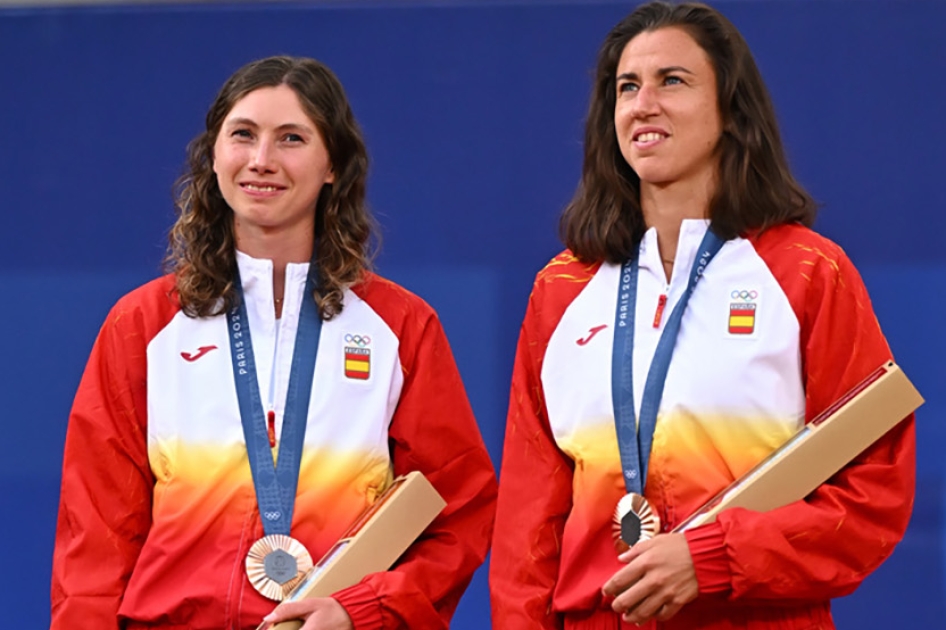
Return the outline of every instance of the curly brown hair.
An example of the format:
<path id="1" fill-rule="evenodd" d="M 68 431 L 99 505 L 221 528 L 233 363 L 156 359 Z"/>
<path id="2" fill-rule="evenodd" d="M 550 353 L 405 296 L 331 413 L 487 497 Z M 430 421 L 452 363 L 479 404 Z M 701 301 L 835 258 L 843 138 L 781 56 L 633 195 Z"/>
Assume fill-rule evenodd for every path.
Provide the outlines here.
<path id="1" fill-rule="evenodd" d="M 220 314 L 235 306 L 237 295 L 235 286 L 236 252 L 232 210 L 222 196 L 213 167 L 213 149 L 225 117 L 239 100 L 256 89 L 286 85 L 296 93 L 304 110 L 318 128 L 327 149 L 335 178 L 333 183 L 323 185 L 316 204 L 315 239 L 319 284 L 315 297 L 321 317 L 327 321 L 342 311 L 345 287 L 358 281 L 370 266 L 373 239 L 377 241 L 376 225 L 366 205 L 365 198 L 368 158 L 362 135 L 340 82 L 330 69 L 314 59 L 276 56 L 252 62 L 242 67 L 225 82 L 206 115 L 206 129 L 189 143 L 187 150 L 187 171 L 175 184 L 177 219 L 170 232 L 165 267 L 176 275 L 176 286 L 182 309 L 189 317 L 201 317 Z"/>
<path id="2" fill-rule="evenodd" d="M 790 172 L 771 99 L 746 42 L 736 28 L 717 11 L 701 3 L 672 4 L 660 1 L 641 5 L 613 28 L 600 47 L 585 134 L 583 173 L 577 191 L 560 218 L 560 234 L 567 247 L 582 261 L 620 263 L 631 258 L 646 229 L 640 202 L 640 179 L 621 154 L 615 129 L 616 73 L 619 60 L 628 42 L 641 33 L 674 26 L 685 30 L 708 55 L 716 75 L 717 99 L 724 130 L 717 146 L 719 184 L 710 204 L 710 216 L 716 233 L 726 239 L 785 223 L 797 222 L 809 226 L 814 223 L 816 204 Z"/>

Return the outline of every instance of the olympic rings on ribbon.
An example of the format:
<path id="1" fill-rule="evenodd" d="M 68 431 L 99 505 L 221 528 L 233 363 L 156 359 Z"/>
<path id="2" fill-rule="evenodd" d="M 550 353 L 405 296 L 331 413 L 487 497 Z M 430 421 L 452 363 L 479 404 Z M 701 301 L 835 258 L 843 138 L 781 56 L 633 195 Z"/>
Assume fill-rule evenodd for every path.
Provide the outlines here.
<path id="1" fill-rule="evenodd" d="M 755 300 L 758 296 L 757 291 L 753 290 L 741 290 L 733 290 L 731 293 L 731 299 L 740 299 L 744 301 L 748 301 Z"/>
<path id="2" fill-rule="evenodd" d="M 346 334 L 344 338 L 346 343 L 352 343 L 362 348 L 370 344 L 371 341 L 369 335 L 358 335 Z"/>

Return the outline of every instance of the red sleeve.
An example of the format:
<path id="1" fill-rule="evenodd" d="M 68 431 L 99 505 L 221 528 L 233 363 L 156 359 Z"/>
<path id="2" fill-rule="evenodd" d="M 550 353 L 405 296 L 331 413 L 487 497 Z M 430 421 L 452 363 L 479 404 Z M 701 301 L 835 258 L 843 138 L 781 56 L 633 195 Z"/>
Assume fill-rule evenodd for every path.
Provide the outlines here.
<path id="1" fill-rule="evenodd" d="M 805 499 L 764 514 L 741 509 L 727 510 L 700 535 L 703 541 L 714 539 L 714 534 L 721 534 L 724 545 L 707 554 L 705 547 L 697 550 L 703 560 L 701 592 L 728 592 L 733 599 L 788 600 L 823 600 L 849 594 L 888 557 L 905 532 L 912 510 L 915 479 L 915 448 L 914 419 L 912 414 Z M 892 357 L 860 276 L 840 247 L 802 228 L 784 228 L 790 237 L 787 241 L 775 233 L 761 238 L 757 246 L 786 293 L 799 318 L 807 419 L 811 419 Z M 727 563 L 732 583 L 719 581 L 719 563 Z"/>
<path id="2" fill-rule="evenodd" d="M 389 431 L 394 474 L 399 475 L 415 470 L 422 472 L 447 502 L 446 507 L 391 571 L 369 575 L 358 584 L 333 595 L 349 612 L 356 630 L 387 629 L 431 630 L 448 628 L 453 613 L 475 570 L 484 562 L 492 535 L 497 485 L 495 472 L 477 425 L 445 334 L 433 310 L 410 295 L 413 304 L 402 323 L 393 326 L 400 329 L 401 359 L 404 372 L 404 384 Z"/>
<path id="3" fill-rule="evenodd" d="M 148 463 L 146 429 L 146 342 L 139 310 L 125 307 L 126 298 L 111 311 L 98 336 L 79 386 L 70 415 L 65 446 L 59 511 L 53 561 L 51 597 L 52 609 L 51 630 L 92 627 L 102 630 L 119 629 L 118 610 L 128 581 L 151 524 L 151 496 L 154 480 Z"/>
<path id="4" fill-rule="evenodd" d="M 520 333 L 513 373 L 505 437 L 495 533 L 490 564 L 490 585 L 493 627 L 508 630 L 524 628 L 561 629 L 563 620 L 552 611 L 553 592 L 557 582 L 564 525 L 572 506 L 573 463 L 558 447 L 551 432 L 541 382 L 542 361 L 550 337 L 568 305 L 586 284 L 592 273 L 567 253 L 553 260 L 537 277 Z M 559 278 L 558 288 L 551 286 Z"/>

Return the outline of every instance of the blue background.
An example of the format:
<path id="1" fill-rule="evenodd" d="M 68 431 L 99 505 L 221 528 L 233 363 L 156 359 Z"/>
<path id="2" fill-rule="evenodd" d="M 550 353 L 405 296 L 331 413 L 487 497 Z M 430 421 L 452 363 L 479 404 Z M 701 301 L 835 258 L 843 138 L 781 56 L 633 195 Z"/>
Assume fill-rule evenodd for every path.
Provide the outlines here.
<path id="1" fill-rule="evenodd" d="M 0 385 L 5 451 L 0 460 L 0 537 L 8 551 L 0 576 L 0 611 L 26 629 L 48 626 L 48 591 L 63 442 L 70 403 L 100 323 L 118 296 L 158 274 L 172 212 L 170 186 L 181 170 L 186 142 L 200 130 L 206 109 L 225 78 L 249 59 L 280 53 L 318 57 L 334 69 L 346 87 L 372 154 L 369 200 L 383 226 L 384 244 L 377 270 L 427 298 L 442 317 L 494 462 L 499 464 L 509 379 L 518 329 L 535 272 L 561 248 L 556 236 L 557 215 L 572 194 L 580 169 L 582 128 L 596 48 L 609 28 L 632 8 L 628 2 L 349 2 L 311 4 L 180 5 L 57 9 L 0 9 L 0 300 Z M 716 3 L 745 34 L 773 94 L 793 168 L 823 207 L 816 227 L 844 247 L 861 271 L 898 361 L 928 400 L 918 415 L 919 460 L 916 507 L 910 529 L 895 553 L 856 593 L 835 603 L 839 628 L 946 628 L 944 565 L 944 363 L 946 336 L 940 318 L 946 306 L 946 190 L 944 186 L 946 2 L 927 0 L 773 1 Z M 453 628 L 489 627 L 485 567 L 462 600 Z"/>

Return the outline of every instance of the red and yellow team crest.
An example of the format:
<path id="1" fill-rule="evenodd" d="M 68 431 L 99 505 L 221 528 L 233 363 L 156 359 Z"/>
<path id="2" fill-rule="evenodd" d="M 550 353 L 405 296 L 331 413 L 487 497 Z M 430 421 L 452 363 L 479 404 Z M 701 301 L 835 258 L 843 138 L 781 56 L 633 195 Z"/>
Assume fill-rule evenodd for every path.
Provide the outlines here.
<path id="1" fill-rule="evenodd" d="M 344 339 L 345 341 L 344 352 L 344 371 L 347 378 L 359 380 L 367 380 L 370 375 L 371 352 L 369 347 L 370 343 L 370 337 L 366 335 L 346 334 Z"/>
<path id="2" fill-rule="evenodd" d="M 728 324 L 728 330 L 729 334 L 744 335 L 752 334 L 755 330 L 755 324 L 758 292 L 754 290 L 734 290 L 731 294 L 732 301 L 730 305 Z"/>

